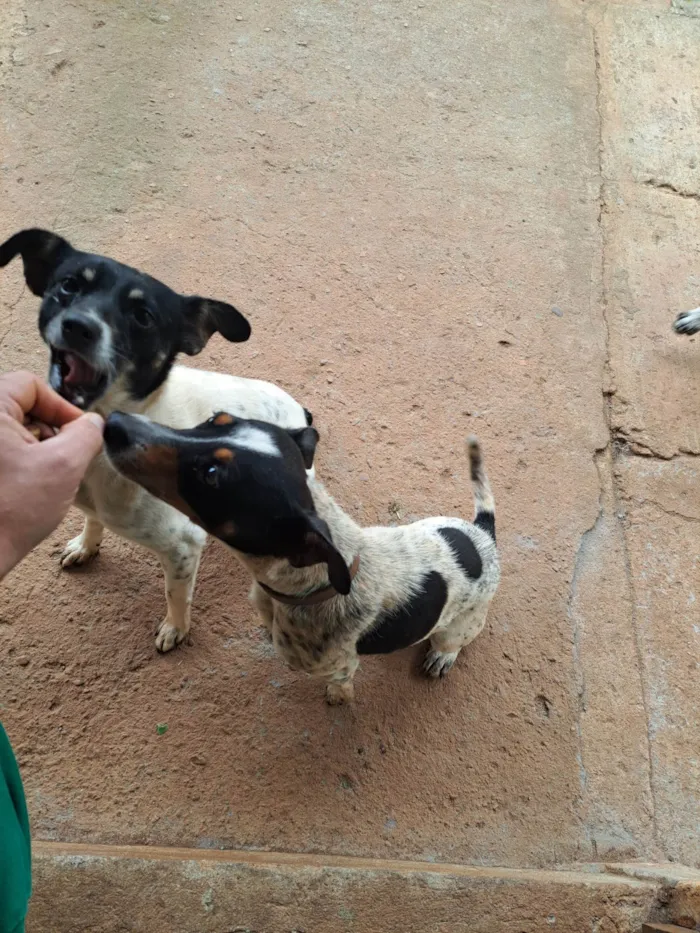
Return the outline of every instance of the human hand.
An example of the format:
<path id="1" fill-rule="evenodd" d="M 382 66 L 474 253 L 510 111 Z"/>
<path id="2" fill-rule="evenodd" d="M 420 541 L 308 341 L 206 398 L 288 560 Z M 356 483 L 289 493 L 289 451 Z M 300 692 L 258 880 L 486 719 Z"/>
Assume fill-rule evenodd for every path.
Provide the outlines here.
<path id="1" fill-rule="evenodd" d="M 91 461 L 102 447 L 103 419 L 93 413 L 84 414 L 52 390 L 33 374 L 25 371 L 0 375 L 0 579 L 34 547 L 56 528 L 72 503 L 80 483 Z"/>

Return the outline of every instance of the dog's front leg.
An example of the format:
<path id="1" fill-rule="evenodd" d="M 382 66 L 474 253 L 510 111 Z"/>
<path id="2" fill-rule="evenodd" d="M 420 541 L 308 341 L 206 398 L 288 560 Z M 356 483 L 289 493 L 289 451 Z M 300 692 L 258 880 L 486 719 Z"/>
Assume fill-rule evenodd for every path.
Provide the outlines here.
<path id="1" fill-rule="evenodd" d="M 262 625 L 271 641 L 272 639 L 274 612 L 274 605 L 272 600 L 254 580 L 249 595 L 249 599 L 251 603 L 257 610 L 261 618 Z"/>
<path id="2" fill-rule="evenodd" d="M 339 663 L 332 673 L 326 676 L 327 683 L 326 690 L 326 700 L 329 705 L 339 705 L 351 702 L 354 698 L 354 688 L 353 679 L 359 664 L 359 658 L 355 655 L 346 654 L 343 658 L 339 658 Z"/>
<path id="3" fill-rule="evenodd" d="M 167 607 L 167 614 L 156 633 L 156 647 L 159 652 L 166 653 L 179 644 L 188 636 L 191 622 L 191 603 L 202 550 L 205 539 L 183 538 L 166 552 L 157 552 L 165 573 L 165 587 Z"/>
<path id="4" fill-rule="evenodd" d="M 98 553 L 104 531 L 103 524 L 88 514 L 81 534 L 69 541 L 66 545 L 59 558 L 61 567 L 65 569 L 71 566 L 83 565 L 89 561 Z"/>

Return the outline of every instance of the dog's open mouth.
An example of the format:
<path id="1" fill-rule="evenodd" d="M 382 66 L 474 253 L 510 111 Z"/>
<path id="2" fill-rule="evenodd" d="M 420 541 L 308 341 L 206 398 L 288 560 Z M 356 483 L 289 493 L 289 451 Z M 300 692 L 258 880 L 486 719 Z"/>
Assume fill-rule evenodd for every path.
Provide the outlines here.
<path id="1" fill-rule="evenodd" d="M 82 409 L 86 409 L 103 394 L 107 386 L 107 375 L 96 368 L 75 352 L 52 348 L 51 354 L 50 381 L 51 386 L 71 403 Z"/>

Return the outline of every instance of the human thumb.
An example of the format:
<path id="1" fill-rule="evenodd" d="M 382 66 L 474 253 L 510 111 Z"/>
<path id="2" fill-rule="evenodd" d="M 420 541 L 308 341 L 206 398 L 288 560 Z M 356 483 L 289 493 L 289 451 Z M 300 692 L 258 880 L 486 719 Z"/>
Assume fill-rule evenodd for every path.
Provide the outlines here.
<path id="1" fill-rule="evenodd" d="M 62 461 L 66 466 L 84 472 L 92 459 L 100 451 L 103 441 L 104 420 L 98 414 L 90 412 L 63 426 L 58 434 L 42 443 L 41 447 L 43 454 L 56 458 L 58 462 Z"/>

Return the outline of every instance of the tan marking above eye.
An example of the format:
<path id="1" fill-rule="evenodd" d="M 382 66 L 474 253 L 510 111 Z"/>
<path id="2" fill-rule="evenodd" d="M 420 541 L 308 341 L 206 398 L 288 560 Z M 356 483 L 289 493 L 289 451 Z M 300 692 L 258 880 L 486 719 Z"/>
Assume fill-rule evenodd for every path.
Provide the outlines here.
<path id="1" fill-rule="evenodd" d="M 234 421 L 233 417 L 229 414 L 225 413 L 219 413 L 214 419 L 212 423 L 217 426 L 224 426 L 231 425 Z"/>
<path id="2" fill-rule="evenodd" d="M 129 292 L 128 297 L 130 299 L 136 300 L 144 298 L 144 292 L 138 288 L 134 288 Z"/>
<path id="3" fill-rule="evenodd" d="M 215 459 L 221 462 L 227 462 L 231 461 L 234 457 L 234 452 L 228 448 L 223 447 L 216 450 L 213 455 Z"/>
<path id="4" fill-rule="evenodd" d="M 91 282 L 94 280 L 96 273 L 93 268 L 85 267 L 81 273 L 86 281 Z"/>

